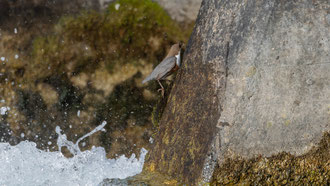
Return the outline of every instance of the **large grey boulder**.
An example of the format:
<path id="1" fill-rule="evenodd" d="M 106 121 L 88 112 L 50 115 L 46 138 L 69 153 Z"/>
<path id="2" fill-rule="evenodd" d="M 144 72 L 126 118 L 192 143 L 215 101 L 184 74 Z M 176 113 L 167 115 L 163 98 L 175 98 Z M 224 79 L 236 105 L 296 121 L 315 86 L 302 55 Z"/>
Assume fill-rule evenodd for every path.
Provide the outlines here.
<path id="1" fill-rule="evenodd" d="M 179 72 L 160 123 L 159 133 L 156 139 L 154 148 L 149 152 L 149 157 L 145 165 L 145 170 L 168 174 L 179 181 L 190 184 L 195 184 L 209 181 L 217 161 L 220 165 L 225 158 L 242 157 L 248 158 L 257 155 L 268 156 L 285 151 L 296 155 L 300 155 L 307 152 L 320 141 L 323 133 L 330 130 L 330 13 L 330 5 L 328 0 L 302 1 L 259 0 L 249 1 L 226 0 L 203 0 L 194 31 L 188 44 L 183 61 L 183 67 Z"/>
<path id="2" fill-rule="evenodd" d="M 244 7 L 244 11 L 238 3 L 232 2 L 219 8 L 227 13 L 229 8 L 234 12 L 232 25 L 233 31 L 229 36 L 228 47 L 226 88 L 222 105 L 223 110 L 219 121 L 230 124 L 227 126 L 220 126 L 221 152 L 227 155 L 234 154 L 250 157 L 256 154 L 262 154 L 267 156 L 284 151 L 299 155 L 306 152 L 321 139 L 323 132 L 329 131 L 330 117 L 330 26 L 330 5 L 329 1 L 306 1 L 249 1 Z"/>

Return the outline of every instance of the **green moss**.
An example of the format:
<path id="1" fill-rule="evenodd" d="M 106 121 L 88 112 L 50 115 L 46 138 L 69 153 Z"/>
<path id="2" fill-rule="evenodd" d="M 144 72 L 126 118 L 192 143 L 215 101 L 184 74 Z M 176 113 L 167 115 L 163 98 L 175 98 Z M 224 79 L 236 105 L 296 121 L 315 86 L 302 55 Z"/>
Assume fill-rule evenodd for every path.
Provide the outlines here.
<path id="1" fill-rule="evenodd" d="M 155 100 L 149 100 L 143 97 L 143 92 L 144 88 L 137 87 L 134 80 L 142 75 L 138 72 L 136 75 L 121 84 L 116 86 L 111 94 L 106 98 L 105 103 L 97 106 L 95 120 L 94 124 L 97 125 L 103 121 L 107 121 L 108 125 L 105 127 L 107 131 L 106 133 L 102 133 L 101 141 L 106 148 L 108 152 L 122 154 L 131 155 L 129 154 L 133 149 L 136 154 L 143 147 L 134 145 L 139 143 L 136 139 L 138 139 L 138 135 L 134 139 L 136 140 L 127 140 L 126 136 L 116 135 L 118 136 L 113 135 L 113 132 L 120 132 L 120 134 L 125 133 L 125 130 L 132 131 L 132 127 L 136 127 L 136 132 L 135 136 L 139 132 L 139 128 L 144 130 L 143 142 L 145 143 L 144 148 L 149 142 L 149 137 L 150 139 L 149 131 L 152 131 L 152 126 L 150 122 L 150 117 L 152 109 L 152 105 L 155 104 Z M 115 140 L 120 140 L 123 145 L 114 147 L 113 144 Z"/>
<path id="2" fill-rule="evenodd" d="M 146 100 L 143 96 L 143 88 L 136 87 L 135 80 L 136 76 L 142 76 L 138 72 L 136 75 L 119 85 L 115 87 L 112 93 L 106 99 L 106 103 L 99 107 L 97 114 L 97 123 L 100 123 L 105 117 L 108 123 L 112 123 L 111 127 L 114 129 L 116 128 L 120 129 L 126 127 L 128 119 L 134 119 L 136 125 L 143 125 L 147 124 L 151 113 L 152 107 L 151 105 L 154 103 L 154 100 Z"/>
<path id="3" fill-rule="evenodd" d="M 42 32 L 39 25 L 30 25 L 34 28 L 24 31 L 29 37 L 25 36 L 23 49 L 26 55 L 20 55 L 19 59 L 12 60 L 4 70 L 0 69 L 6 76 L 13 77 L 14 86 L 18 86 L 28 95 L 22 96 L 22 100 L 30 104 L 24 104 L 19 107 L 24 116 L 28 115 L 36 123 L 46 123 L 50 133 L 54 133 L 54 126 L 63 123 L 63 130 L 73 130 L 72 134 L 79 134 L 83 133 L 80 126 L 82 122 L 86 123 L 86 128 L 96 125 L 105 120 L 109 123 L 108 133 L 102 133 L 101 141 L 102 145 L 114 147 L 111 143 L 114 135 L 120 136 L 123 131 L 134 135 L 132 123 L 138 125 L 136 130 L 149 130 L 143 133 L 143 138 L 148 144 L 149 134 L 153 132 L 150 120 L 153 105 L 156 104 L 156 99 L 151 96 L 147 99 L 143 96 L 146 88 L 150 89 L 153 94 L 160 95 L 156 90 L 160 87 L 155 83 L 150 83 L 148 87 L 141 87 L 142 74 L 131 77 L 132 70 L 128 69 L 125 78 L 118 78 L 118 73 L 113 72 L 123 66 L 131 68 L 133 63 L 142 72 L 144 64 L 158 64 L 163 58 L 170 45 L 180 41 L 186 42 L 193 26 L 182 28 L 173 21 L 159 5 L 149 0 L 119 0 L 109 5 L 105 12 L 83 11 L 76 15 L 70 15 L 62 16 L 55 25 L 47 22 L 47 32 Z M 40 112 L 38 108 L 27 111 L 30 107 L 34 108 L 33 102 L 27 102 L 31 98 L 35 98 L 34 93 L 40 94 L 42 100 L 44 95 L 39 92 L 47 93 L 43 87 L 46 83 L 49 91 L 56 91 L 56 102 L 41 108 L 45 111 Z M 106 86 L 103 90 L 93 83 L 102 80 L 102 76 L 110 79 L 111 86 Z M 15 39 L 16 43 L 11 45 L 12 57 L 16 54 L 18 49 L 12 46 L 19 46 L 21 38 Z M 157 107 L 162 108 L 158 111 L 157 122 L 160 118 L 166 103 L 162 102 Z M 77 117 L 77 110 L 88 113 L 88 117 Z M 128 140 L 122 140 L 125 142 L 118 142 L 117 146 L 124 146 Z M 76 127 L 69 129 L 67 123 Z M 50 113 L 50 117 L 39 113 Z M 45 145 L 49 139 L 45 134 Z M 16 122 L 29 123 L 26 121 L 19 121 L 15 118 Z M 92 143 L 89 145 L 98 145 L 96 141 Z M 19 33 L 14 37 L 23 37 Z M 121 5 L 117 11 L 117 4 Z M 109 74 L 102 69 L 106 68 Z M 113 90 L 112 85 L 117 85 Z M 128 150 L 130 145 L 125 145 Z M 71 135 L 73 139 L 78 138 Z M 112 72 L 114 76 L 109 76 Z"/>
<path id="4" fill-rule="evenodd" d="M 93 62 L 96 58 L 93 53 L 86 52 L 83 44 L 79 43 L 73 43 L 67 38 L 63 38 L 59 35 L 50 35 L 43 37 L 37 37 L 33 42 L 32 54 L 32 58 L 27 67 L 27 72 L 26 76 L 28 80 L 42 80 L 53 75 L 60 76 L 66 76 L 69 74 L 80 72 L 82 66 L 87 73 L 88 69 L 88 63 L 92 67 Z M 95 69 L 95 65 L 91 68 Z"/>
<path id="5" fill-rule="evenodd" d="M 163 57 L 164 49 L 160 47 L 155 47 L 155 45 L 160 46 L 165 46 L 180 40 L 185 40 L 184 32 L 178 26 L 158 4 L 148 0 L 119 0 L 109 5 L 108 9 L 105 13 L 85 12 L 76 17 L 66 17 L 61 20 L 61 28 L 59 30 L 64 33 L 66 37 L 78 42 L 86 43 L 92 49 L 96 56 L 96 61 L 105 61 L 111 72 L 114 63 L 133 63 L 137 64 L 138 59 L 144 59 L 148 62 L 158 62 L 157 57 Z M 120 6 L 118 10 L 115 8 L 118 3 Z M 151 39 L 156 42 L 152 43 Z"/>
<path id="6" fill-rule="evenodd" d="M 51 36 L 47 37 L 37 37 L 33 42 L 33 49 L 32 53 L 33 59 L 29 65 L 30 72 L 34 73 L 29 75 L 36 76 L 40 78 L 43 78 L 48 76 L 53 73 L 53 69 L 56 69 L 58 71 L 62 69 L 63 68 L 58 68 L 61 64 L 61 59 L 60 53 L 61 55 L 61 50 L 63 47 L 59 42 L 58 38 L 55 36 Z"/>
<path id="7" fill-rule="evenodd" d="M 154 127 L 158 128 L 159 126 L 159 122 L 161 118 L 161 117 L 166 105 L 166 101 L 165 103 L 164 99 L 160 98 L 157 102 L 153 108 L 151 115 L 151 120 L 154 126 Z"/>
<path id="8" fill-rule="evenodd" d="M 309 152 L 307 154 L 297 157 L 285 152 L 273 156 L 268 158 L 262 157 L 258 157 L 247 160 L 242 158 L 231 159 L 227 159 L 221 166 L 216 168 L 213 177 L 212 185 L 287 185 L 302 185 L 306 184 L 317 185 L 327 185 L 330 180 L 330 168 L 329 164 L 330 160 L 330 151 L 329 147 L 330 141 L 330 133 L 325 133 L 318 147 L 313 149 Z"/>
<path id="9" fill-rule="evenodd" d="M 76 16 L 65 16 L 61 18 L 58 24 L 54 26 L 54 31 L 52 35 L 37 37 L 33 42 L 32 54 L 33 59 L 29 65 L 33 73 L 27 75 L 33 77 L 32 80 L 45 78 L 53 73 L 63 73 L 76 74 L 82 72 L 92 72 L 97 68 L 100 63 L 104 63 L 109 72 L 113 71 L 115 66 L 129 63 L 139 65 L 141 61 L 157 64 L 163 57 L 168 46 L 179 41 L 187 41 L 191 29 L 181 29 L 158 4 L 149 0 L 119 0 L 110 4 L 106 11 L 101 13 L 93 11 L 85 11 Z M 118 11 L 115 7 L 120 5 Z"/>

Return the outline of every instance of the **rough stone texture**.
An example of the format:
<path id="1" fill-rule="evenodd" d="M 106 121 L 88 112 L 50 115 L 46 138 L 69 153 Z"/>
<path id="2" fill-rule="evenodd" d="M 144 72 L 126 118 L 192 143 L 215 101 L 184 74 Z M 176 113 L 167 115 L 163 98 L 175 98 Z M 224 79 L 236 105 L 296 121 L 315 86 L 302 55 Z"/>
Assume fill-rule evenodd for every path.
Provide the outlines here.
<path id="1" fill-rule="evenodd" d="M 233 154 L 250 157 L 256 154 L 262 154 L 267 156 L 284 151 L 299 155 L 306 152 L 321 139 L 323 133 L 329 130 L 330 118 L 330 35 L 329 14 L 330 6 L 329 1 L 279 1 L 250 1 L 242 6 L 234 2 L 221 6 L 220 12 L 224 11 L 228 12 L 229 7 L 234 13 L 233 29 L 237 31 L 232 33 L 229 46 L 228 65 L 228 73 L 223 110 L 220 121 L 229 123 L 221 131 L 221 152 L 229 155 Z"/>
<path id="2" fill-rule="evenodd" d="M 329 13 L 330 5 L 327 0 L 303 1 L 260 0 L 252 1 L 225 0 L 221 1 L 213 0 L 203 0 L 194 31 L 188 44 L 182 68 L 177 77 L 162 118 L 160 122 L 160 130 L 155 142 L 155 146 L 150 153 L 145 167 L 145 171 L 156 171 L 167 174 L 187 184 L 194 184 L 209 181 L 217 157 L 220 164 L 226 157 L 251 157 L 258 154 L 268 156 L 284 151 L 297 155 L 305 153 L 318 143 L 323 133 L 330 130 L 330 63 L 329 59 L 330 37 L 329 33 L 330 17 Z"/>
<path id="3" fill-rule="evenodd" d="M 299 156 L 295 156 L 287 152 L 283 152 L 270 156 L 271 157 L 256 156 L 252 158 L 245 158 L 239 157 L 226 159 L 223 163 L 215 168 L 211 185 L 329 185 L 330 181 L 330 133 L 325 133 L 322 138 L 319 144 L 303 155 Z"/>
<path id="4" fill-rule="evenodd" d="M 198 11 L 200 7 L 201 3 L 202 0 L 156 0 L 160 5 L 164 7 L 172 18 L 180 22 L 188 22 L 195 21 L 196 17 L 197 17 Z"/>
<path id="5" fill-rule="evenodd" d="M 159 125 L 159 132 L 156 138 L 155 145 L 149 153 L 149 157 L 145 165 L 145 171 L 153 172 L 157 171 L 164 174 L 168 174 L 180 181 L 194 185 L 200 180 L 206 154 L 208 153 L 216 135 L 218 120 L 220 116 L 219 105 L 217 95 L 218 90 L 224 92 L 224 86 L 217 89 L 214 82 L 217 80 L 217 76 L 225 78 L 225 58 L 227 48 L 225 44 L 222 62 L 219 62 L 218 67 L 223 71 L 214 72 L 215 68 L 213 68 L 214 64 L 215 51 L 207 53 L 203 52 L 205 48 L 205 41 L 206 37 L 204 36 L 209 19 L 203 16 L 208 11 L 208 7 L 203 7 L 195 28 L 193 32 L 184 55 L 183 67 L 178 73 L 162 118 Z"/>

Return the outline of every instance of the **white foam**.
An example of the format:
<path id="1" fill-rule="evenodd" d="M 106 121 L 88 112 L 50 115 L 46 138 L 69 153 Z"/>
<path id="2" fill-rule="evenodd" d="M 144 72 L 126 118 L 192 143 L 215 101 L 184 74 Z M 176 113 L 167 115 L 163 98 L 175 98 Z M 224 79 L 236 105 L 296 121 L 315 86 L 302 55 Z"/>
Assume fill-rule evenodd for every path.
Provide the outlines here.
<path id="1" fill-rule="evenodd" d="M 5 115 L 10 109 L 10 107 L 0 107 L 0 115 Z M 1 103 L 3 101 L 4 103 L 4 100 L 1 100 Z"/>
<path id="2" fill-rule="evenodd" d="M 71 158 L 65 158 L 61 152 L 47 152 L 37 149 L 35 142 L 24 141 L 15 146 L 12 146 L 7 143 L 0 143 L 0 185 L 57 185 L 97 185 L 105 179 L 108 178 L 118 178 L 123 179 L 127 177 L 135 175 L 141 172 L 143 167 L 145 156 L 148 150 L 142 149 L 139 160 L 135 158 L 134 154 L 129 158 L 122 156 L 116 159 L 107 159 L 105 150 L 101 147 L 94 147 L 90 150 L 84 151 L 80 151 L 78 144 L 84 138 L 100 130 L 102 130 L 106 123 L 103 123 L 91 132 L 78 140 L 75 144 L 72 142 L 67 140 L 65 134 L 61 134 L 61 130 L 58 126 L 55 131 L 59 134 L 58 143 L 59 146 L 67 146 L 75 155 Z"/>

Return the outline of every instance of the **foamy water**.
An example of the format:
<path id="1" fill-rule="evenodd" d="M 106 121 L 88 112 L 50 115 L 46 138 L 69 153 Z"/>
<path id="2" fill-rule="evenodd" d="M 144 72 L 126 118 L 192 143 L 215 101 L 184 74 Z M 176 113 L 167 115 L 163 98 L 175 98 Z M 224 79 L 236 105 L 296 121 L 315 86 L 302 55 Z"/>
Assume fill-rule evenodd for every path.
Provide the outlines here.
<path id="1" fill-rule="evenodd" d="M 100 130 L 107 124 L 104 122 L 95 129 L 78 140 L 75 144 L 72 142 L 67 140 L 65 134 L 61 134 L 61 130 L 57 126 L 56 131 L 59 136 L 57 142 L 59 146 L 67 146 L 74 155 L 72 158 L 67 158 L 63 156 L 61 152 L 47 152 L 37 149 L 35 142 L 24 141 L 15 146 L 12 146 L 7 143 L 0 143 L 0 185 L 23 185 L 27 186 L 48 185 L 56 185 L 61 186 L 68 185 L 72 186 L 77 185 L 97 185 L 107 178 L 118 178 L 123 179 L 127 177 L 135 175 L 141 172 L 143 167 L 145 156 L 147 154 L 147 150 L 141 149 L 140 159 L 137 159 L 134 154 L 129 158 L 122 156 L 116 159 L 107 159 L 105 150 L 101 147 L 95 147 L 90 150 L 81 152 L 78 145 L 79 141 L 87 137 Z"/>

